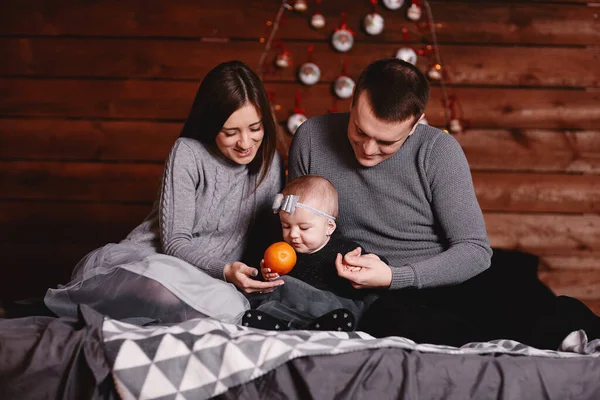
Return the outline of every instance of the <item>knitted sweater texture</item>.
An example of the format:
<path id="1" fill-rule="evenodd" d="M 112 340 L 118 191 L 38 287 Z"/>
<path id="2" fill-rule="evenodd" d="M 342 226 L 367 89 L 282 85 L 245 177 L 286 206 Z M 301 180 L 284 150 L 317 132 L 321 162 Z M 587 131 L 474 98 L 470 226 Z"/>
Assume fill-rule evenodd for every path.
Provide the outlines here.
<path id="1" fill-rule="evenodd" d="M 227 263 L 241 260 L 248 243 L 248 233 L 256 217 L 269 212 L 274 197 L 283 187 L 282 157 L 277 153 L 266 178 L 255 191 L 258 175 L 249 173 L 247 166 L 237 164 L 226 158 L 218 151 L 190 138 L 179 138 L 174 144 L 166 161 L 159 195 L 149 216 L 123 240 L 144 251 L 162 253 L 182 259 L 218 279 L 223 279 L 223 269 Z"/>
<path id="2" fill-rule="evenodd" d="M 337 221 L 338 230 L 343 237 L 361 243 L 372 252 L 387 258 L 392 272 L 391 289 L 410 287 L 424 288 L 460 283 L 489 268 L 492 252 L 486 232 L 483 216 L 475 195 L 469 165 L 459 144 L 451 135 L 422 123 L 393 156 L 372 167 L 362 167 L 356 159 L 347 136 L 349 113 L 337 113 L 311 118 L 299 127 L 293 139 L 289 157 L 289 179 L 306 174 L 322 175 L 334 184 L 339 193 L 340 216 Z"/>

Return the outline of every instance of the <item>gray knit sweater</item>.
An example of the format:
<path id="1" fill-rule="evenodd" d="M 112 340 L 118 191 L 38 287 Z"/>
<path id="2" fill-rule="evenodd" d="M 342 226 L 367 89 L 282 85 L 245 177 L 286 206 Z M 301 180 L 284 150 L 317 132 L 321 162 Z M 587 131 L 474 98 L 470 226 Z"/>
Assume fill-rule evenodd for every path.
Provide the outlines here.
<path id="1" fill-rule="evenodd" d="M 459 143 L 450 135 L 422 123 L 393 156 L 373 167 L 363 167 L 357 161 L 347 137 L 349 113 L 340 113 L 315 117 L 302 124 L 295 134 L 289 154 L 289 180 L 304 174 L 321 175 L 330 180 L 338 190 L 340 201 L 340 215 L 337 222 L 339 233 L 349 239 L 359 242 L 370 252 L 387 257 L 392 271 L 391 289 L 410 287 L 422 288 L 460 283 L 480 273 L 489 267 L 492 252 L 489 243 L 482 214 L 475 195 L 469 166 Z"/>
<path id="2" fill-rule="evenodd" d="M 174 143 L 166 162 L 160 192 L 149 216 L 123 240 L 146 252 L 159 252 L 179 258 L 199 268 L 215 278 L 223 279 L 223 269 L 227 263 L 241 260 L 247 245 L 249 229 L 256 215 L 263 214 L 270 209 L 274 196 L 283 188 L 282 158 L 277 152 L 266 178 L 256 191 L 254 191 L 258 176 L 249 174 L 247 166 L 237 164 L 226 158 L 218 151 L 190 138 L 180 138 Z"/>

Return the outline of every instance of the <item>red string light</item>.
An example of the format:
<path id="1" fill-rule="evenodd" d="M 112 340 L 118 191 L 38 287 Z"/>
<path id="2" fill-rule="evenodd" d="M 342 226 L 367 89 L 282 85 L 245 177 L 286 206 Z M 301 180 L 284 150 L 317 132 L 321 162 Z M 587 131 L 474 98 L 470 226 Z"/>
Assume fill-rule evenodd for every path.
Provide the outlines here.
<path id="1" fill-rule="evenodd" d="M 347 14 L 344 10 L 341 15 L 340 26 L 336 28 L 335 27 L 335 31 L 343 30 L 347 30 L 348 32 L 354 36 L 354 32 L 349 28 L 347 27 L 346 18 Z"/>
<path id="2" fill-rule="evenodd" d="M 301 107 L 301 95 L 300 90 L 297 90 L 297 92 L 295 98 L 295 102 L 294 113 L 297 114 L 305 114 L 305 109 Z"/>

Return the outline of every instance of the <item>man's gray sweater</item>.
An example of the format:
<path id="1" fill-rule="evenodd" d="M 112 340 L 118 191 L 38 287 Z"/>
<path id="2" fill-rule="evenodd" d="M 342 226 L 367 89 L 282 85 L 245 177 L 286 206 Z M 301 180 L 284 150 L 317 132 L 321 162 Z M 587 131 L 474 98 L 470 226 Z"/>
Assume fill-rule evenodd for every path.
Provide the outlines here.
<path id="1" fill-rule="evenodd" d="M 423 288 L 460 283 L 480 273 L 489 267 L 492 252 L 486 232 L 484 219 L 475 195 L 469 165 L 459 144 L 451 135 L 422 123 L 393 156 L 372 167 L 363 167 L 357 161 L 347 136 L 349 113 L 337 113 L 312 118 L 299 126 L 292 143 L 289 158 L 289 179 L 306 174 L 322 175 L 334 184 L 339 193 L 340 216 L 337 221 L 339 233 L 348 239 L 359 242 L 370 252 L 386 257 L 392 270 L 391 289 L 410 287 Z"/>

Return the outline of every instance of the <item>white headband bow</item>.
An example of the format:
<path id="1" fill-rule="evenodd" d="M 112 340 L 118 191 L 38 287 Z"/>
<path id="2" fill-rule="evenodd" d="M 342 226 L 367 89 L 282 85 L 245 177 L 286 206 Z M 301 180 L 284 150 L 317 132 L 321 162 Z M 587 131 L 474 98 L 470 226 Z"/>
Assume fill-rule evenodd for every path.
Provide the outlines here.
<path id="1" fill-rule="evenodd" d="M 296 208 L 302 208 L 307 210 L 319 216 L 321 216 L 335 223 L 335 218 L 332 216 L 312 207 L 305 204 L 299 202 L 299 196 L 295 195 L 284 195 L 280 193 L 275 196 L 275 198 L 272 207 L 273 213 L 277 213 L 281 210 L 290 213 L 288 214 L 293 214 Z"/>

